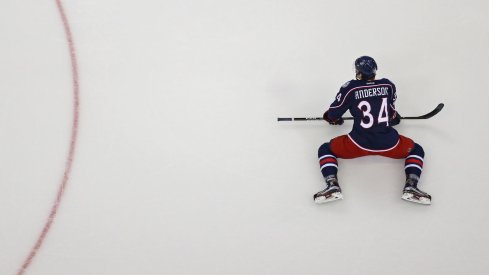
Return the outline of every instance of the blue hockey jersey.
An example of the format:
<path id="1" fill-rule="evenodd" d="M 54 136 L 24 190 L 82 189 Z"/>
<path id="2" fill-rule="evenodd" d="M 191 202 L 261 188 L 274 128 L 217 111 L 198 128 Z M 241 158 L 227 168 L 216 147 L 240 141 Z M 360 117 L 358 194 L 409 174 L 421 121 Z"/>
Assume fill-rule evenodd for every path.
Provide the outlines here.
<path id="1" fill-rule="evenodd" d="M 365 80 L 352 80 L 344 84 L 340 89 L 336 96 L 335 100 L 330 106 L 328 112 L 329 118 L 335 120 L 339 118 L 348 110 L 354 118 L 354 123 L 352 131 L 348 134 L 355 144 L 361 148 L 370 151 L 381 151 L 388 150 L 396 146 L 399 141 L 399 135 L 397 131 L 389 125 L 389 121 L 396 113 L 394 104 L 397 98 L 395 85 L 389 80 L 385 79 L 373 80 L 369 81 Z"/>

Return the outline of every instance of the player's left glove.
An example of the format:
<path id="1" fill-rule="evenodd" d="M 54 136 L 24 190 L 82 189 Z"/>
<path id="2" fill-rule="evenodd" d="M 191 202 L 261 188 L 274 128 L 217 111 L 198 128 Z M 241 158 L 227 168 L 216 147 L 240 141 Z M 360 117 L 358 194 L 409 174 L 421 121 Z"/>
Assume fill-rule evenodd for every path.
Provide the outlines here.
<path id="1" fill-rule="evenodd" d="M 330 119 L 329 116 L 328 111 L 326 111 L 323 115 L 323 119 L 329 123 L 329 124 L 334 125 L 342 125 L 344 123 L 344 119 L 342 118 L 341 117 L 335 120 Z"/>
<path id="2" fill-rule="evenodd" d="M 394 115 L 391 118 L 389 122 L 390 126 L 394 126 L 399 124 L 401 121 L 401 117 L 397 111 L 396 111 Z"/>

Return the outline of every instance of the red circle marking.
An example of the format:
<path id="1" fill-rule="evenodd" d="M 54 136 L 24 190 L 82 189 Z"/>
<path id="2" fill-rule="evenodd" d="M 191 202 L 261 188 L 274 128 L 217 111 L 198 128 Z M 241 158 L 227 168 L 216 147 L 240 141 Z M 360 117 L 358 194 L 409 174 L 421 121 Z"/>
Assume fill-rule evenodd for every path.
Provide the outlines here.
<path id="1" fill-rule="evenodd" d="M 71 64 L 73 87 L 73 116 L 69 152 L 66 161 L 63 176 L 57 192 L 57 195 L 51 209 L 50 213 L 40 234 L 37 240 L 17 273 L 17 275 L 21 275 L 24 274 L 31 264 L 36 255 L 42 246 L 51 227 L 55 219 L 64 194 L 65 189 L 69 181 L 70 176 L 75 155 L 75 150 L 77 142 L 79 119 L 79 83 L 77 59 L 70 26 L 61 0 L 55 0 L 63 25 L 69 49 Z"/>

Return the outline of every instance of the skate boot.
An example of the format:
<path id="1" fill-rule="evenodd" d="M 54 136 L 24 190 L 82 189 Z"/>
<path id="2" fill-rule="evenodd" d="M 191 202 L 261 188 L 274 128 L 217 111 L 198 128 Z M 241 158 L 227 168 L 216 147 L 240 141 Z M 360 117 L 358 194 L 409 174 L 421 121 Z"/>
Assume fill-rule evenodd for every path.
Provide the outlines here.
<path id="1" fill-rule="evenodd" d="M 403 192 L 402 199 L 412 202 L 428 205 L 432 204 L 431 203 L 431 196 L 428 194 L 418 189 L 417 184 L 419 180 L 418 176 L 413 174 L 409 174 L 407 178 Z"/>
<path id="2" fill-rule="evenodd" d="M 331 175 L 327 177 L 326 178 L 326 188 L 323 190 L 315 194 L 313 198 L 314 198 L 315 203 L 320 204 L 337 200 L 342 199 L 343 199 L 342 192 L 341 194 L 341 189 L 339 186 L 338 181 L 335 175 Z"/>

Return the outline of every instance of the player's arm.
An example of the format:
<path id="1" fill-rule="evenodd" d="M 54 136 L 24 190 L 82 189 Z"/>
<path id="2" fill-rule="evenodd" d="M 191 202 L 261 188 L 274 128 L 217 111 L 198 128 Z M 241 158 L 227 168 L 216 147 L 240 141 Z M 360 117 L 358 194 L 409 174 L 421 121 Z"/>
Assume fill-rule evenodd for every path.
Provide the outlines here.
<path id="1" fill-rule="evenodd" d="M 329 110 L 327 110 L 323 115 L 323 119 L 329 123 L 329 124 L 334 125 L 342 125 L 344 122 L 343 118 L 338 118 L 334 119 L 330 117 L 329 112 Z"/>
<path id="2" fill-rule="evenodd" d="M 395 85 L 391 82 L 392 87 L 393 89 L 391 97 L 391 103 L 389 107 L 389 114 L 391 114 L 390 118 L 389 123 L 390 126 L 394 126 L 399 124 L 401 120 L 401 116 L 397 111 L 395 107 L 395 101 L 397 100 L 397 96 L 396 89 Z"/>
<path id="3" fill-rule="evenodd" d="M 349 108 L 351 103 L 351 97 L 348 87 L 349 82 L 342 86 L 342 87 L 337 94 L 334 101 L 330 106 L 328 110 L 324 114 L 322 118 L 332 125 L 339 125 L 343 124 L 344 120 L 343 121 L 342 116 Z"/>
<path id="4" fill-rule="evenodd" d="M 390 126 L 394 126 L 399 124 L 401 120 L 401 117 L 397 111 L 394 111 L 394 115 L 390 118 L 389 123 Z"/>

